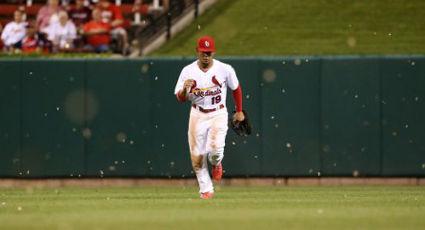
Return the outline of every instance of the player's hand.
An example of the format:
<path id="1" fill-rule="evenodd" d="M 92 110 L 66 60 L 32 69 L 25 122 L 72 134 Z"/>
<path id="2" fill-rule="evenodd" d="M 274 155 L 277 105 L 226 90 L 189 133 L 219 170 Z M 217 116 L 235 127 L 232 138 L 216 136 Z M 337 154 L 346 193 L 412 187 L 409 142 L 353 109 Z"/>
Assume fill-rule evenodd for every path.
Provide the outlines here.
<path id="1" fill-rule="evenodd" d="M 183 87 L 185 91 L 189 91 L 190 93 L 190 88 L 191 90 L 194 85 L 195 85 L 195 81 L 193 79 L 189 79 L 184 82 L 184 86 Z"/>
<path id="2" fill-rule="evenodd" d="M 245 118 L 244 114 L 241 110 L 241 112 L 238 112 L 234 113 L 233 118 L 234 121 L 236 121 L 240 122 L 244 120 Z"/>

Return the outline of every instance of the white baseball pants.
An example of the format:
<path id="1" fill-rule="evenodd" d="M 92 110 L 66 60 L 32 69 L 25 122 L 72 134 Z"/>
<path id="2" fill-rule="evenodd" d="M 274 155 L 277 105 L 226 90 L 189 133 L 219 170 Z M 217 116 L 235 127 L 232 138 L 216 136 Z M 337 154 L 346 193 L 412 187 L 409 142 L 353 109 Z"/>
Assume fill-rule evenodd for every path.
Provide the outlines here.
<path id="1" fill-rule="evenodd" d="M 223 157 L 226 136 L 228 128 L 228 114 L 226 108 L 220 109 L 216 111 L 208 113 L 204 113 L 192 107 L 191 109 L 189 123 L 188 136 L 192 165 L 196 175 L 201 193 L 209 192 L 213 192 L 214 190 L 213 184 L 208 169 L 207 158 L 211 165 L 217 165 L 222 161 Z"/>

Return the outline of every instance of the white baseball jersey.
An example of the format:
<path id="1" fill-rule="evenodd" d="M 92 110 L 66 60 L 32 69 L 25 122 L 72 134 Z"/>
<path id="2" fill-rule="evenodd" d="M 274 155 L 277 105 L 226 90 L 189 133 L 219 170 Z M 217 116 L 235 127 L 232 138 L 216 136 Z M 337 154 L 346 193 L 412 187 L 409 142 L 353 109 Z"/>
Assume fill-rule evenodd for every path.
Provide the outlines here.
<path id="1" fill-rule="evenodd" d="M 189 79 L 195 80 L 195 87 L 191 91 L 188 98 L 192 103 L 204 109 L 211 109 L 216 108 L 220 105 L 226 105 L 227 86 L 232 90 L 238 89 L 239 83 L 235 71 L 231 66 L 215 59 L 213 59 L 213 65 L 205 72 L 201 70 L 197 63 L 197 60 L 183 68 L 176 85 L 174 92 L 176 94 L 182 89 L 185 81 Z"/>
<path id="2" fill-rule="evenodd" d="M 17 23 L 13 21 L 13 22 L 8 23 L 5 27 L 2 34 L 1 33 L 1 38 L 6 46 L 10 46 L 20 41 L 25 37 L 26 33 L 26 27 L 27 23 L 25 22 Z"/>

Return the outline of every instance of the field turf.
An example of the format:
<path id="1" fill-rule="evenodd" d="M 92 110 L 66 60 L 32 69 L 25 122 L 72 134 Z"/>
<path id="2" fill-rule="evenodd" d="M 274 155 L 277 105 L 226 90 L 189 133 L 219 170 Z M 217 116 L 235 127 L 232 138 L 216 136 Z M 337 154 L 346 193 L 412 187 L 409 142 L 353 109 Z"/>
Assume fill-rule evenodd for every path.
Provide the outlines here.
<path id="1" fill-rule="evenodd" d="M 123 188 L 68 188 L 46 189 L 0 189 L 0 229 L 144 229 L 233 229 L 351 229 L 425 229 L 425 191 L 423 187 L 394 186 L 390 187 L 374 186 L 367 187 L 353 186 L 344 187 L 222 187 L 217 189 L 216 197 L 212 200 L 201 200 L 196 196 L 196 187 L 145 187 Z"/>

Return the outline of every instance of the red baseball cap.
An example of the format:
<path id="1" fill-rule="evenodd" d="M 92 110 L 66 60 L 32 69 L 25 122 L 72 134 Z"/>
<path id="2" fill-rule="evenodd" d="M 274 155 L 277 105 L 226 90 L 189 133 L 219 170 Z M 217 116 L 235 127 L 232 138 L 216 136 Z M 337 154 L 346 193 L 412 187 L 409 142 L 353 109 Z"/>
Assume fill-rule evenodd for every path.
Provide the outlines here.
<path id="1" fill-rule="evenodd" d="M 215 44 L 214 39 L 210 36 L 203 36 L 198 39 L 197 48 L 197 50 L 203 52 L 215 52 Z"/>

